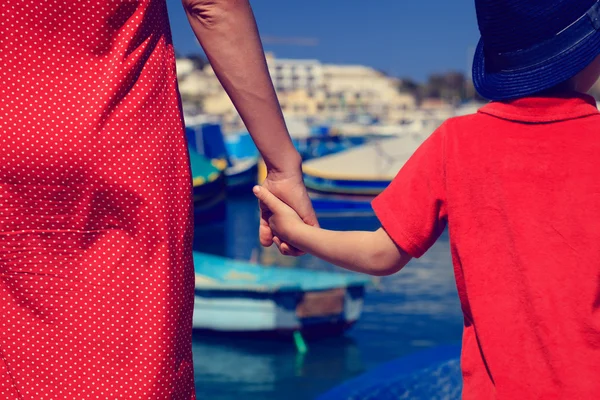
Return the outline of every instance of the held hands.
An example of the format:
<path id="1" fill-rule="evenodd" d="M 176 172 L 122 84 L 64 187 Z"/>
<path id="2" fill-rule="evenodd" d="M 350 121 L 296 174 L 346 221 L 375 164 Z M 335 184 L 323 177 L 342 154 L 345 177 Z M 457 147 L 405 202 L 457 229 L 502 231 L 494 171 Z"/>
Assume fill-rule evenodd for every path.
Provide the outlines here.
<path id="1" fill-rule="evenodd" d="M 254 186 L 253 191 L 260 202 L 261 206 L 261 233 L 264 233 L 268 227 L 269 232 L 272 236 L 271 241 L 276 244 L 283 254 L 290 255 L 294 255 L 301 252 L 290 245 L 294 231 L 300 226 L 305 224 L 296 211 L 270 192 L 266 187 Z M 294 252 L 287 254 L 283 251 L 284 245 L 289 247 Z M 261 235 L 261 244 L 264 237 Z"/>
<path id="2" fill-rule="evenodd" d="M 291 208 L 304 224 L 314 226 L 318 226 L 318 222 L 305 186 L 303 181 L 301 169 L 299 167 L 297 171 L 289 172 L 285 173 L 270 171 L 262 184 L 262 188 L 267 190 L 275 199 L 280 201 Z M 280 236 L 275 235 L 269 223 L 269 220 L 273 214 L 271 210 L 258 195 L 261 215 L 260 221 L 259 234 L 261 246 L 268 247 L 275 243 L 282 254 L 289 256 L 298 256 L 305 253 L 295 248 Z"/>

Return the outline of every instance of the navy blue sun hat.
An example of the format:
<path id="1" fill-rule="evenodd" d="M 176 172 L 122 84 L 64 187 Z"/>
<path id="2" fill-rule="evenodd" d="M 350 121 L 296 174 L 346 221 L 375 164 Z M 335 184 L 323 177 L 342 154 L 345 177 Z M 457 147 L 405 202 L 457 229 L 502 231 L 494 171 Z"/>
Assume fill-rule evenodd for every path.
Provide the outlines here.
<path id="1" fill-rule="evenodd" d="M 474 57 L 473 70 L 474 86 L 480 95 L 491 100 L 505 100 L 528 96 L 551 88 L 573 77 L 593 61 L 600 53 L 600 1 L 596 0 L 475 0 L 478 21 L 481 37 Z"/>

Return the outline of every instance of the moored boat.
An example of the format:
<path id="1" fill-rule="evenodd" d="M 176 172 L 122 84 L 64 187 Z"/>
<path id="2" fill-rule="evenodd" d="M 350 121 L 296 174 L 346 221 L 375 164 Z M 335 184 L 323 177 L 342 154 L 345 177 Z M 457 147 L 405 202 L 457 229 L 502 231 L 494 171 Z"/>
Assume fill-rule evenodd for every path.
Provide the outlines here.
<path id="1" fill-rule="evenodd" d="M 318 217 L 348 217 L 373 216 L 374 212 L 372 208 L 371 203 L 374 197 L 372 196 L 329 194 L 314 192 L 309 192 L 313 207 Z"/>
<path id="2" fill-rule="evenodd" d="M 231 151 L 238 148 L 227 144 L 225 140 L 219 124 L 210 124 L 206 123 L 198 126 L 190 126 L 186 128 L 187 136 L 191 147 L 199 153 L 210 159 L 216 164 L 222 167 L 224 170 L 228 190 L 233 191 L 245 190 L 251 188 L 257 181 L 257 175 L 258 155 L 250 155 L 232 154 Z"/>
<path id="3" fill-rule="evenodd" d="M 200 155 L 190 148 L 189 150 L 193 188 L 192 188 L 194 212 L 194 224 L 200 224 L 221 221 L 225 218 L 226 204 L 226 189 L 224 172 L 204 157 Z"/>
<path id="4" fill-rule="evenodd" d="M 396 174 L 419 146 L 428 136 L 430 132 L 426 132 L 408 134 L 388 139 L 380 139 L 343 152 L 307 161 L 303 165 L 304 178 L 307 188 L 320 193 L 327 193 L 372 196 L 379 194 L 387 187 Z"/>
<path id="5" fill-rule="evenodd" d="M 300 332 L 306 337 L 338 335 L 350 327 L 359 319 L 362 309 L 365 287 L 370 281 L 368 277 L 356 274 L 327 272 L 314 270 L 264 266 L 196 252 L 194 258 L 196 278 L 194 320 L 193 324 L 195 331 L 263 336 L 291 335 L 295 332 Z"/>

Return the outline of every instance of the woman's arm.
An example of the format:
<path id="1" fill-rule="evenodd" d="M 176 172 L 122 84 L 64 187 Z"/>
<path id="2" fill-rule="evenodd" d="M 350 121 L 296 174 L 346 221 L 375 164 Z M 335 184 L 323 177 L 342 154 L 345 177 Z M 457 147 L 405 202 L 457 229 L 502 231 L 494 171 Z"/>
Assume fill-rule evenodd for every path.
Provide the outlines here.
<path id="1" fill-rule="evenodd" d="M 292 143 L 286 127 L 268 70 L 254 17 L 248 0 L 183 0 L 188 19 L 194 32 L 205 52 L 216 75 L 234 104 L 265 161 L 269 172 L 285 174 L 297 173 L 301 171 L 301 158 Z"/>
<path id="2" fill-rule="evenodd" d="M 254 192 L 259 199 L 269 210 L 271 215 L 268 222 L 276 237 L 289 243 L 295 247 L 343 268 L 358 272 L 380 276 L 389 275 L 397 272 L 406 265 L 411 258 L 407 253 L 397 246 L 382 228 L 374 232 L 360 231 L 352 231 L 342 232 L 326 230 L 304 224 L 294 211 L 265 188 L 255 187 Z"/>
<path id="3" fill-rule="evenodd" d="M 263 158 L 267 167 L 267 176 L 263 184 L 295 210 L 308 225 L 319 225 L 303 181 L 300 156 L 294 147 L 286 127 L 268 70 L 254 17 L 248 0 L 182 0 L 191 26 L 201 45 L 204 49 L 214 71 L 239 113 Z M 273 243 L 274 235 L 266 222 L 267 214 L 261 203 L 261 222 L 259 230 L 260 241 L 263 246 L 269 246 Z M 284 255 L 298 255 L 303 254 L 284 242 L 277 240 L 277 246 Z"/>

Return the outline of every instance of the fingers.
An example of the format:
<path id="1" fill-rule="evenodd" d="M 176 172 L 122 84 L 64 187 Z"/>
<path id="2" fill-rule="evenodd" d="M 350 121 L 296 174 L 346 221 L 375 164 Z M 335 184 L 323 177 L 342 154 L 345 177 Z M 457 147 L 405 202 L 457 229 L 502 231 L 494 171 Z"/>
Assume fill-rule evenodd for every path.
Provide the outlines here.
<path id="1" fill-rule="evenodd" d="M 285 242 L 283 242 L 279 248 L 280 252 L 285 255 L 290 256 L 297 257 L 305 254 L 303 251 L 299 250 Z"/>
<path id="2" fill-rule="evenodd" d="M 286 243 L 281 241 L 278 237 L 274 236 L 274 233 L 270 226 L 269 221 L 274 212 L 284 212 L 289 207 L 273 194 L 266 187 L 254 186 L 253 191 L 259 202 L 261 213 L 259 232 L 259 239 L 262 246 L 270 247 L 274 242 L 282 254 L 288 256 L 301 256 L 305 253 Z M 319 226 L 309 198 L 306 194 L 306 199 L 302 203 L 304 214 L 308 217 L 304 218 L 301 216 L 302 220 L 309 224 Z"/>
<path id="3" fill-rule="evenodd" d="M 284 203 L 270 192 L 267 188 L 258 186 L 254 186 L 253 192 L 260 202 L 262 202 L 271 212 L 275 212 L 281 209 L 284 205 Z"/>
<path id="4" fill-rule="evenodd" d="M 282 242 L 280 238 L 274 235 L 273 240 L 273 241 L 282 255 L 294 257 L 297 257 L 305 254 L 304 252 L 299 250 L 285 242 Z"/>
<path id="5" fill-rule="evenodd" d="M 269 209 L 261 202 L 259 202 L 260 215 L 259 236 L 259 241 L 263 247 L 270 247 L 273 243 L 273 233 L 270 227 L 269 223 L 269 219 L 272 215 Z"/>
<path id="6" fill-rule="evenodd" d="M 318 227 L 319 225 L 318 220 L 308 193 L 305 190 L 304 193 L 291 204 L 293 209 L 295 210 L 303 221 L 306 224 Z"/>
<path id="7" fill-rule="evenodd" d="M 319 227 L 319 223 L 315 212 L 311 204 L 309 209 L 306 213 L 304 217 L 302 217 L 303 221 L 307 224 L 312 226 Z"/>
<path id="8" fill-rule="evenodd" d="M 264 247 L 270 247 L 273 243 L 273 234 L 271 229 L 266 218 L 264 218 L 261 216 L 259 228 L 259 238 L 260 244 Z"/>
<path id="9" fill-rule="evenodd" d="M 273 241 L 276 245 L 281 254 L 285 256 L 290 256 L 294 257 L 304 254 L 285 242 L 282 242 L 280 238 L 276 236 L 274 236 Z"/>

